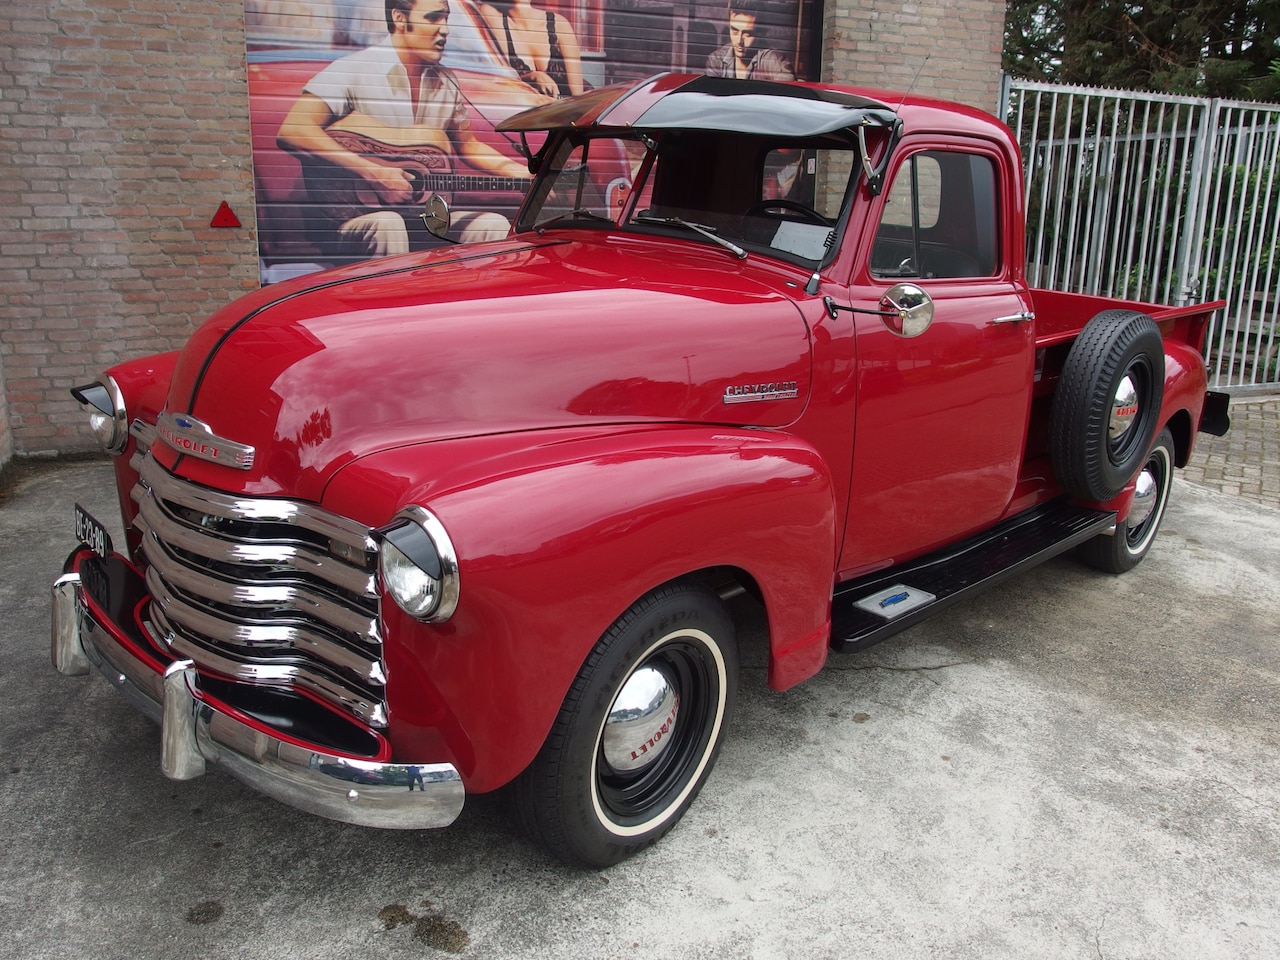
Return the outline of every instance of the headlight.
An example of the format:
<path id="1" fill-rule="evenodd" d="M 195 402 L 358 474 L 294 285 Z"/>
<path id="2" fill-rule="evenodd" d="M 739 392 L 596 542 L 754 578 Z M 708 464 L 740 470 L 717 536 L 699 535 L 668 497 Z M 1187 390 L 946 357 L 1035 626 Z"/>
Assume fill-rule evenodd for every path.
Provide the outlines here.
<path id="1" fill-rule="evenodd" d="M 439 520 L 423 507 L 411 506 L 401 511 L 391 523 L 379 531 L 381 579 L 384 587 L 399 607 L 413 617 L 430 622 L 446 621 L 456 609 L 459 596 L 458 562 L 452 543 Z"/>
<path id="2" fill-rule="evenodd" d="M 385 541 L 382 546 L 381 567 L 385 587 L 399 606 L 414 617 L 426 618 L 437 610 L 441 596 L 441 582 L 438 576 L 433 576 L 419 566 L 390 541 Z"/>
<path id="3" fill-rule="evenodd" d="M 122 393 L 113 378 L 105 375 L 96 382 L 72 388 L 70 392 L 88 411 L 91 430 L 104 449 L 112 455 L 119 455 L 126 448 L 128 437 L 128 418 Z"/>

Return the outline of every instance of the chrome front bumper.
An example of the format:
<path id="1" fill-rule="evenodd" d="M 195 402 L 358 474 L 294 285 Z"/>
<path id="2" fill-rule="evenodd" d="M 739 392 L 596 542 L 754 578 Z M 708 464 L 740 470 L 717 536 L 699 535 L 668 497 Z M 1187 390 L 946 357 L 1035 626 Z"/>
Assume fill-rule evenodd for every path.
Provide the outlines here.
<path id="1" fill-rule="evenodd" d="M 203 775 L 207 764 L 219 765 L 233 776 L 261 792 L 306 812 L 351 824 L 396 829 L 421 829 L 447 826 L 458 817 L 465 799 L 459 772 L 448 763 L 381 762 L 342 755 L 272 734 L 202 692 L 198 674 L 191 660 L 176 660 L 163 667 L 136 654 L 120 630 L 88 599 L 78 568 L 61 576 L 52 587 L 52 658 L 55 668 L 67 676 L 86 675 L 94 667 L 139 710 L 161 725 L 162 734 L 161 769 L 171 779 L 184 780 Z"/>

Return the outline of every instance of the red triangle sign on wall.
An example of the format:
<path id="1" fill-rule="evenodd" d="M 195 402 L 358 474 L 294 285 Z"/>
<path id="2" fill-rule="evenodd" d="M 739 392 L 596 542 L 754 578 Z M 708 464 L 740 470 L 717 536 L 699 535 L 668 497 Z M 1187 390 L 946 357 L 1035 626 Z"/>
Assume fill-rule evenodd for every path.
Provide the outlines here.
<path id="1" fill-rule="evenodd" d="M 223 201 L 215 213 L 209 226 L 217 228 L 235 228 L 243 226 L 240 221 L 227 202 Z"/>

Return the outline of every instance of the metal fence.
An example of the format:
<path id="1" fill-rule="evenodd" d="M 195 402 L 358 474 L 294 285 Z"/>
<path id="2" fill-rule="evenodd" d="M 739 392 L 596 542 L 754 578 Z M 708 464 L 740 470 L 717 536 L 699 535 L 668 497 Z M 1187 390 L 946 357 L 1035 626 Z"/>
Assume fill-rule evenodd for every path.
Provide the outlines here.
<path id="1" fill-rule="evenodd" d="M 1213 386 L 1274 391 L 1280 383 L 1278 308 L 1280 301 L 1280 177 L 1275 173 L 1280 143 L 1280 106 L 1034 83 L 1004 79 L 1000 109 L 1023 147 L 1028 225 L 1028 276 L 1033 285 L 1059 290 L 1175 304 L 1223 299 L 1228 305 L 1216 313 L 1205 344 Z"/>

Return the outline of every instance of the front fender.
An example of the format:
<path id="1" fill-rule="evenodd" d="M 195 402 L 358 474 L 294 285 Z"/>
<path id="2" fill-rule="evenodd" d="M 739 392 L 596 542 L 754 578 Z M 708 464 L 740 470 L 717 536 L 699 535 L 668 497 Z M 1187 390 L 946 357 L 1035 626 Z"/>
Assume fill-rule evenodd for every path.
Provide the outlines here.
<path id="1" fill-rule="evenodd" d="M 833 487 L 824 462 L 813 448 L 788 434 L 727 428 L 662 426 L 624 429 L 606 435 L 573 430 L 430 443 L 372 455 L 340 470 L 325 492 L 324 507 L 378 526 L 401 506 L 413 503 L 429 508 L 444 524 L 458 554 L 461 587 L 458 609 L 448 622 L 428 625 L 408 618 L 389 600 L 383 606 L 392 748 L 406 757 L 442 745 L 472 791 L 485 792 L 510 780 L 534 758 L 589 650 L 615 619 L 648 590 L 693 571 L 722 566 L 741 568 L 760 585 L 769 617 L 772 676 L 787 657 L 806 657 L 805 675 L 817 671 L 825 655 L 836 544 Z M 370 516 L 371 491 L 383 507 Z"/>
<path id="2" fill-rule="evenodd" d="M 124 399 L 129 423 L 137 420 L 153 426 L 163 408 L 170 382 L 179 354 L 174 351 L 127 361 L 110 368 L 107 372 L 116 382 Z M 137 506 L 132 499 L 131 492 L 139 480 L 133 457 L 138 448 L 138 440 L 131 429 L 126 445 L 120 454 L 112 458 L 116 483 L 117 497 L 130 557 L 136 560 L 140 539 L 133 522 L 137 512 Z"/>

